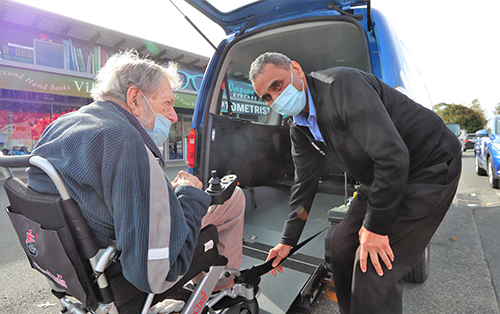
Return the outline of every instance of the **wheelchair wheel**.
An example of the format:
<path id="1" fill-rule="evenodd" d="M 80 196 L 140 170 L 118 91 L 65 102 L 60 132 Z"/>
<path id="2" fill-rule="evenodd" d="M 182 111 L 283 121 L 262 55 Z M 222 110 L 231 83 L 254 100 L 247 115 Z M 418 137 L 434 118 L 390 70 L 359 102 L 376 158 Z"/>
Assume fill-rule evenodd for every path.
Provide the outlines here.
<path id="1" fill-rule="evenodd" d="M 242 303 L 239 313 L 242 314 L 257 314 L 259 313 L 259 309 L 258 302 L 256 298 L 252 299 L 254 300 L 247 300 Z"/>

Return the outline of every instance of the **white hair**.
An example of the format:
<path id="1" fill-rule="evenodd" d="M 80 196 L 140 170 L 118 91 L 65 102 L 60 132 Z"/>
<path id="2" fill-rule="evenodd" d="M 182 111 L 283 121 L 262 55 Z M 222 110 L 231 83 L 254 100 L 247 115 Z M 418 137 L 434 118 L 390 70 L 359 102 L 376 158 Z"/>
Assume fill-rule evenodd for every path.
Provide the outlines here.
<path id="1" fill-rule="evenodd" d="M 161 78 L 165 77 L 169 82 L 173 90 L 181 86 L 181 80 L 177 71 L 178 65 L 174 62 L 169 62 L 166 67 L 157 64 L 153 61 L 145 58 L 141 58 L 135 50 L 126 50 L 113 55 L 99 71 L 96 77 L 96 81 L 91 90 L 91 95 L 94 99 L 103 101 L 107 97 L 111 96 L 125 103 L 129 87 L 134 86 L 147 93 L 151 93 L 159 87 L 161 82 Z"/>

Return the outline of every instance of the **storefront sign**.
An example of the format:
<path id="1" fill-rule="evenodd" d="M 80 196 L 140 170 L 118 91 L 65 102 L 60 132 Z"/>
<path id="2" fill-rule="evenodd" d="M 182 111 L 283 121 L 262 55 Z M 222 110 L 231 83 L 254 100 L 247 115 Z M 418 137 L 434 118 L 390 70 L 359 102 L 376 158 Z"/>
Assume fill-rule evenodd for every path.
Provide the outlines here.
<path id="1" fill-rule="evenodd" d="M 70 96 L 91 98 L 90 91 L 94 81 L 90 79 L 51 73 L 35 71 L 27 69 L 11 67 L 0 65 L 0 88 L 32 92 Z"/>
<path id="2" fill-rule="evenodd" d="M 246 103 L 231 101 L 232 105 L 231 108 L 233 113 L 253 115 L 258 115 L 267 116 L 269 113 L 270 107 L 269 107 L 265 105 L 258 105 L 254 104 Z M 227 102 L 228 101 L 224 100 L 222 101 L 221 110 L 223 112 L 228 112 L 228 107 Z"/>
<path id="3" fill-rule="evenodd" d="M 231 109 L 233 113 L 238 114 L 255 115 L 262 116 L 266 116 L 270 113 L 270 108 L 266 105 L 261 105 L 257 103 L 261 101 L 260 97 L 257 95 L 251 84 L 246 83 L 238 81 L 233 80 L 228 83 L 230 93 L 230 97 L 232 105 Z M 221 108 L 221 112 L 228 112 L 228 107 L 226 98 L 226 94 L 224 92 Z"/>
<path id="4" fill-rule="evenodd" d="M 178 92 L 176 93 L 175 94 L 176 100 L 174 106 L 174 107 L 179 108 L 183 108 L 194 109 L 196 103 L 197 95 L 182 93 Z"/>
<path id="5" fill-rule="evenodd" d="M 247 100 L 256 101 L 260 101 L 260 97 L 257 94 L 253 88 L 254 87 L 250 84 L 245 83 L 236 81 L 230 81 L 229 86 L 230 96 L 232 99 Z"/>

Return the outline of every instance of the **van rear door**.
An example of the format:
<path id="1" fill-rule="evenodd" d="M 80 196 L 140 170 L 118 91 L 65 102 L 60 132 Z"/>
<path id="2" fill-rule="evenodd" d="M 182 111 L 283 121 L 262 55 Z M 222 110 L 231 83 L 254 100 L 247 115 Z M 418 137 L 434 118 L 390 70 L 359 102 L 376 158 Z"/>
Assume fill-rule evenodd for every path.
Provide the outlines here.
<path id="1" fill-rule="evenodd" d="M 367 4 L 367 0 L 354 0 L 350 1 L 340 0 L 317 0 L 313 1 L 307 0 L 294 0 L 240 1 L 192 0 L 185 0 L 190 4 L 224 29 L 227 34 L 237 33 L 246 26 L 252 20 L 254 27 L 260 27 L 283 20 L 296 19 L 301 17 L 330 15 L 334 12 L 332 4 L 344 11 L 349 10 L 356 6 L 363 6 Z"/>

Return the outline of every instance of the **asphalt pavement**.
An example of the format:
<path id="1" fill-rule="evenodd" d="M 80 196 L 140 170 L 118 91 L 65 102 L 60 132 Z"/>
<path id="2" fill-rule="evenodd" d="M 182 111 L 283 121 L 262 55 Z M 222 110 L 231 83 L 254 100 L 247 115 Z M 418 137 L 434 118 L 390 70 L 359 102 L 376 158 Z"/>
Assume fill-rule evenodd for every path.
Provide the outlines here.
<path id="1" fill-rule="evenodd" d="M 498 291 L 500 287 L 500 222 L 500 191 L 490 188 L 486 177 L 476 176 L 474 168 L 474 156 L 472 151 L 463 153 L 463 161 L 462 174 L 456 197 L 449 211 L 431 241 L 430 250 L 430 276 L 424 283 L 416 284 L 407 282 L 403 282 L 403 313 L 421 314 L 434 313 L 500 313 Z M 330 313 L 339 313 L 335 300 L 334 287 L 330 286 L 317 305 L 313 305 L 311 313 L 317 314 Z"/>
<path id="2" fill-rule="evenodd" d="M 500 286 L 500 199 L 500 190 L 494 190 L 489 187 L 486 177 L 479 177 L 474 172 L 474 158 L 472 152 L 465 152 L 463 159 L 463 172 L 456 198 L 446 217 L 431 241 L 430 275 L 426 282 L 419 284 L 404 283 L 404 313 L 500 313 L 498 293 Z M 0 214 L 0 266 L 3 270 L 0 274 L 0 313 L 58 313 L 59 308 L 54 297 L 49 292 L 44 278 L 30 269 L 23 252 L 16 239 L 12 227 L 5 214 Z M 311 313 L 339 313 L 335 300 L 334 287 L 330 284 L 318 303 L 312 306 Z M 174 179 L 178 171 L 187 169 L 184 164 L 175 164 L 164 169 L 170 179 Z M 5 207 L 7 202 L 4 190 L 0 188 L 0 206 Z"/>

